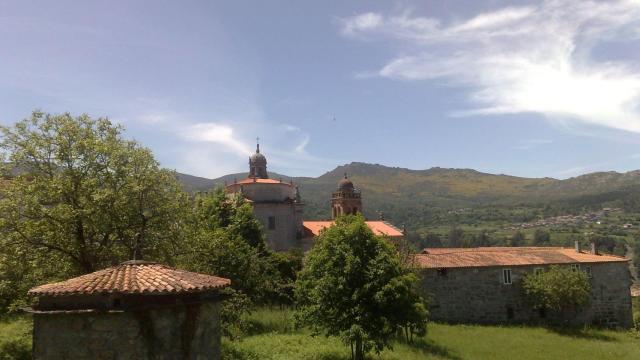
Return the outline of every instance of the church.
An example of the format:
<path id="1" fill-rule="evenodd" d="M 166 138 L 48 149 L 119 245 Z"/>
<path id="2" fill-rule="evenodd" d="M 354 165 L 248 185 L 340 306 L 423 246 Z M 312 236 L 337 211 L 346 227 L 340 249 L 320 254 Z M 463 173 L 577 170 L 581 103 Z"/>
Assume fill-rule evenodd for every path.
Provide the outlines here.
<path id="1" fill-rule="evenodd" d="M 331 226 L 336 217 L 342 215 L 363 213 L 362 194 L 348 178 L 347 174 L 338 182 L 336 190 L 331 194 L 331 210 L 332 220 L 304 220 L 303 213 L 304 206 L 298 187 L 292 181 L 288 182 L 269 178 L 267 170 L 267 159 L 260 151 L 259 143 L 257 144 L 255 153 L 249 157 L 249 173 L 247 178 L 226 185 L 227 194 L 239 194 L 252 205 L 255 217 L 260 221 L 264 229 L 267 243 L 271 249 L 278 251 L 284 251 L 294 248 L 309 250 L 313 245 L 314 240 L 324 228 Z M 366 223 L 375 234 L 390 237 L 393 241 L 404 237 L 403 231 L 383 220 L 367 220 Z"/>

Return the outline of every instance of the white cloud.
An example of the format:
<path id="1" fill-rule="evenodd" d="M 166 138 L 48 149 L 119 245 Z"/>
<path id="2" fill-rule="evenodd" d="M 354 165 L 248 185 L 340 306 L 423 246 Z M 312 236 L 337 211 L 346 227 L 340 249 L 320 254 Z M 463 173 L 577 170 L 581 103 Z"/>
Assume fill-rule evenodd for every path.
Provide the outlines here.
<path id="1" fill-rule="evenodd" d="M 295 148 L 295 152 L 299 154 L 305 154 L 306 152 L 306 147 L 309 143 L 310 139 L 310 136 L 307 134 L 305 134 L 303 138 L 300 142 Z"/>
<path id="2" fill-rule="evenodd" d="M 509 7 L 479 14 L 467 20 L 444 24 L 438 19 L 414 16 L 409 13 L 393 16 L 371 13 L 356 16 L 342 20 L 342 31 L 345 36 L 359 39 L 401 41 L 409 47 L 376 72 L 378 76 L 404 80 L 446 80 L 448 85 L 469 88 L 469 101 L 476 107 L 452 112 L 458 116 L 532 112 L 543 114 L 549 118 L 582 122 L 640 133 L 640 60 L 634 52 L 640 45 L 640 1 L 562 1 L 546 1 L 536 6 Z M 615 53 L 602 54 L 610 41 L 628 44 L 626 57 L 613 60 Z"/>
<path id="3" fill-rule="evenodd" d="M 343 32 L 346 35 L 352 35 L 359 31 L 371 29 L 375 29 L 381 25 L 383 19 L 381 15 L 369 12 L 369 13 L 362 14 L 349 19 L 349 20 L 344 23 Z"/>
<path id="4" fill-rule="evenodd" d="M 188 125 L 182 132 L 182 136 L 188 140 L 193 141 L 207 142 L 219 144 L 223 146 L 221 149 L 227 152 L 232 152 L 241 155 L 249 156 L 252 152 L 251 147 L 234 136 L 233 128 L 227 125 L 212 123 L 197 123 L 199 124 Z"/>

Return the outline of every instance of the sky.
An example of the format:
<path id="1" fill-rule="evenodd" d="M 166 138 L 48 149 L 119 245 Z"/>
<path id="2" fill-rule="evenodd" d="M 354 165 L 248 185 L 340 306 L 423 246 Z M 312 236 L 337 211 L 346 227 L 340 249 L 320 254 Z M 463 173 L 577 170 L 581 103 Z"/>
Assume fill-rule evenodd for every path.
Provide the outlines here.
<path id="1" fill-rule="evenodd" d="M 254 150 L 257 136 L 271 171 L 293 176 L 318 176 L 338 166 L 356 161 L 415 169 L 435 167 L 462 168 L 520 176 L 567 178 L 595 171 L 628 171 L 640 168 L 640 1 L 430 1 L 162 1 L 58 1 L 0 0 L 0 125 L 11 125 L 36 109 L 52 113 L 87 114 L 111 119 L 126 128 L 125 135 L 150 148 L 164 167 L 209 178 L 247 170 L 248 157 Z"/>

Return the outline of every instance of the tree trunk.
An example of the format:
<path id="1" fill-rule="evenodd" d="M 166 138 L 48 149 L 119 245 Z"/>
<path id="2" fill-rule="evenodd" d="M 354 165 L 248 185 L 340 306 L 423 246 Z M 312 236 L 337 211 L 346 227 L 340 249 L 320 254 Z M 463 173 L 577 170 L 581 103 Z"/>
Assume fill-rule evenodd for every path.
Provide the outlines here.
<path id="1" fill-rule="evenodd" d="M 350 342 L 351 354 L 351 359 L 354 360 L 354 345 L 353 341 Z"/>
<path id="2" fill-rule="evenodd" d="M 359 335 L 356 339 L 355 346 L 355 360 L 364 360 L 363 343 L 362 339 Z"/>

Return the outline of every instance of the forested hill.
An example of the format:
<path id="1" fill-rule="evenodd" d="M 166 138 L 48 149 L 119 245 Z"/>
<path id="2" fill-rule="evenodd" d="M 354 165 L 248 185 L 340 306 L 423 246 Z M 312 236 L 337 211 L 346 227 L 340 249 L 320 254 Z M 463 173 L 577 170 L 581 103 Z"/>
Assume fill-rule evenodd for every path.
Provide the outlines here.
<path id="1" fill-rule="evenodd" d="M 424 218 L 429 213 L 467 208 L 513 208 L 517 207 L 542 208 L 557 212 L 569 212 L 587 208 L 635 206 L 640 190 L 640 170 L 625 173 L 609 172 L 592 173 L 564 180 L 549 178 L 528 178 L 484 173 L 469 169 L 432 168 L 425 170 L 414 170 L 355 162 L 337 168 L 316 178 L 302 177 L 292 178 L 300 187 L 301 194 L 307 205 L 305 212 L 305 218 L 324 218 L 329 216 L 329 199 L 339 180 L 346 172 L 357 187 L 362 190 L 365 215 L 372 218 L 378 216 L 378 211 L 382 211 L 387 218 L 397 223 L 429 222 Z M 238 179 L 246 177 L 246 173 L 227 175 L 217 179 L 206 179 L 182 174 L 178 177 L 188 191 L 202 191 Z M 270 177 L 289 181 L 290 177 L 271 173 Z"/>

